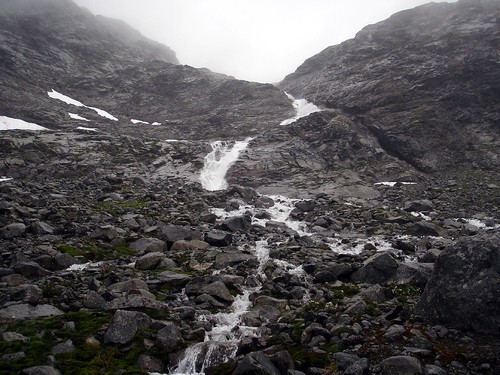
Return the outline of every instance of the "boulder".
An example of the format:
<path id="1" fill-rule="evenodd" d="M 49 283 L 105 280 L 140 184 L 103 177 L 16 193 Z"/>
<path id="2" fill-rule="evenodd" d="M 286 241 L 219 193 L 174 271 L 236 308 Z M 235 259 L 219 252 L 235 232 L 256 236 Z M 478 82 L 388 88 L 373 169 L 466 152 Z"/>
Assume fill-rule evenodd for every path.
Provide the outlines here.
<path id="1" fill-rule="evenodd" d="M 395 356 L 384 359 L 380 364 L 382 369 L 382 373 L 385 375 L 413 375 L 424 374 L 423 368 L 418 359 L 410 356 Z"/>
<path id="2" fill-rule="evenodd" d="M 447 231 L 443 228 L 435 224 L 425 221 L 421 221 L 414 223 L 407 228 L 406 233 L 413 236 L 428 236 L 443 237 L 447 235 Z"/>
<path id="3" fill-rule="evenodd" d="M 31 232 L 32 232 L 37 235 L 41 235 L 52 234 L 54 233 L 54 229 L 48 224 L 44 222 L 38 221 L 33 223 L 30 226 Z"/>
<path id="4" fill-rule="evenodd" d="M 8 225 L 1 228 L 0 229 L 0 238 L 9 239 L 22 236 L 25 234 L 26 230 L 26 225 L 22 223 L 13 223 Z"/>
<path id="5" fill-rule="evenodd" d="M 141 254 L 155 252 L 163 252 L 166 248 L 166 242 L 157 238 L 142 238 L 133 242 L 129 245 L 132 249 L 136 250 L 139 255 Z"/>
<path id="6" fill-rule="evenodd" d="M 121 282 L 115 283 L 108 286 L 108 289 L 111 290 L 119 292 L 127 292 L 134 289 L 140 289 L 149 290 L 149 288 L 147 284 L 144 280 L 136 278 L 137 279 L 132 279 Z"/>
<path id="7" fill-rule="evenodd" d="M 362 267 L 351 275 L 351 279 L 355 282 L 373 284 L 383 284 L 391 280 L 396 274 L 399 264 L 399 262 L 388 252 L 376 254 L 365 261 Z"/>
<path id="8" fill-rule="evenodd" d="M 171 269 L 175 268 L 178 265 L 172 260 L 167 258 L 164 253 L 156 252 L 151 252 L 153 253 L 148 253 L 142 256 L 136 260 L 135 264 L 135 268 L 142 270 L 152 270 L 160 268 Z"/>
<path id="9" fill-rule="evenodd" d="M 205 242 L 206 242 L 213 246 L 222 247 L 229 246 L 232 242 L 232 235 L 229 233 L 222 231 L 218 230 L 214 230 L 209 232 L 205 235 Z"/>
<path id="10" fill-rule="evenodd" d="M 220 229 L 231 232 L 241 231 L 245 231 L 249 229 L 251 225 L 251 218 L 247 216 L 233 216 L 224 220 L 222 224 L 219 225 Z"/>
<path id="11" fill-rule="evenodd" d="M 143 330 L 151 325 L 152 321 L 149 316 L 141 312 L 121 310 L 117 310 L 113 316 L 112 322 L 104 335 L 104 343 L 113 344 L 125 344 L 133 340 L 134 337 L 138 330 Z"/>
<path id="12" fill-rule="evenodd" d="M 15 272 L 23 276 L 28 277 L 39 277 L 49 275 L 51 272 L 41 267 L 38 263 L 30 261 L 26 262 L 20 262 L 15 264 L 13 268 Z"/>
<path id="13" fill-rule="evenodd" d="M 407 202 L 404 206 L 404 210 L 410 212 L 432 211 L 434 209 L 434 205 L 431 200 L 427 200 L 423 199 L 425 200 L 419 200 Z"/>
<path id="14" fill-rule="evenodd" d="M 184 342 L 182 336 L 181 330 L 174 324 L 169 322 L 166 326 L 159 330 L 157 334 L 156 341 L 157 346 L 165 353 L 170 353 L 175 352 L 181 349 Z"/>
<path id="15" fill-rule="evenodd" d="M 427 321 L 437 324 L 443 324 L 465 329 L 471 329 L 480 333 L 500 335 L 500 285 L 500 237 L 498 233 L 486 234 L 488 233 L 471 238 L 466 238 L 446 248 L 436 260 L 434 271 L 423 293 L 417 306 L 418 311 Z"/>
<path id="16" fill-rule="evenodd" d="M 120 231 L 116 228 L 114 226 L 108 225 L 104 225 L 106 226 L 101 226 L 95 230 L 89 236 L 96 239 L 100 239 L 109 242 L 118 238 L 120 238 Z"/>
<path id="17" fill-rule="evenodd" d="M 280 371 L 276 368 L 268 357 L 262 352 L 258 351 L 259 352 L 253 352 L 245 356 L 241 362 L 237 366 L 231 375 L 253 375 L 257 374 L 262 375 L 280 375 Z"/>
<path id="18" fill-rule="evenodd" d="M 235 300 L 223 282 L 219 281 L 212 282 L 207 284 L 207 279 L 200 277 L 198 277 L 189 282 L 185 287 L 185 291 L 186 295 L 191 296 L 195 296 L 203 294 L 207 294 L 215 298 L 220 301 L 227 303 Z"/>
<path id="19" fill-rule="evenodd" d="M 207 242 L 199 240 L 180 240 L 173 243 L 170 250 L 173 251 L 199 250 L 203 250 L 207 249 L 210 245 Z"/>
<path id="20" fill-rule="evenodd" d="M 46 317 L 64 315 L 63 311 L 51 305 L 46 304 L 38 305 L 34 306 L 29 304 L 18 304 L 14 305 L 11 305 L 0 310 L 0 318 L 5 319 L 16 319 L 14 320 L 30 319 Z"/>

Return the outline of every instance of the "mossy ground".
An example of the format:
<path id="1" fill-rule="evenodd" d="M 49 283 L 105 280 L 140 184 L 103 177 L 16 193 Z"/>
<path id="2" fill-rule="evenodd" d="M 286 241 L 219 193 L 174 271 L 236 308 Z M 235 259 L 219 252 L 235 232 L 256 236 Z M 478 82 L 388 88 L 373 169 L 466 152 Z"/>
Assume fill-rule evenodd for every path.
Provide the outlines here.
<path id="1" fill-rule="evenodd" d="M 27 356 L 14 361 L 0 361 L 0 373 L 5 374 L 15 373 L 27 367 L 45 365 L 53 347 L 59 343 L 70 340 L 76 348 L 75 352 L 55 355 L 55 366 L 64 374 L 80 374 L 84 375 L 99 374 L 115 374 L 119 372 L 123 374 L 144 374 L 146 373 L 135 365 L 136 359 L 144 349 L 142 345 L 137 345 L 134 349 L 122 352 L 117 347 L 101 345 L 94 346 L 86 343 L 87 339 L 98 332 L 111 321 L 112 314 L 103 312 L 88 311 L 84 312 L 70 312 L 58 317 L 19 321 L 5 325 L 5 331 L 17 332 L 27 337 L 29 341 L 25 342 L 19 341 L 10 342 L 0 341 L 0 352 L 5 354 L 23 351 Z M 67 322 L 74 322 L 76 329 L 68 329 Z"/>

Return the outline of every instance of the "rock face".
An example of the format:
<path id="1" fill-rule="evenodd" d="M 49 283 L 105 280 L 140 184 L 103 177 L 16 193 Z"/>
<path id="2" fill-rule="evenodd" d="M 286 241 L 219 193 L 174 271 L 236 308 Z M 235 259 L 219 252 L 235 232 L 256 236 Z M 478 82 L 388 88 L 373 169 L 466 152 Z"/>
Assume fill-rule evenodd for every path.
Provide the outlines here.
<path id="1" fill-rule="evenodd" d="M 425 289 L 418 306 L 420 313 L 433 322 L 473 330 L 480 333 L 500 335 L 500 312 L 497 308 L 500 304 L 500 238 L 496 235 L 484 235 L 463 241 L 446 249 L 437 259 L 434 271 Z"/>
<path id="2" fill-rule="evenodd" d="M 240 81 L 226 75 L 213 73 L 208 70 L 179 65 L 174 52 L 167 47 L 147 39 L 121 21 L 97 17 L 69 0 L 7 0 L 0 3 L 0 73 L 3 89 L 0 95 L 0 114 L 33 122 L 51 128 L 75 128 L 86 121 L 70 119 L 68 112 L 77 113 L 106 130 L 151 137 L 163 139 L 169 138 L 200 139 L 224 136 L 245 137 L 277 123 L 293 111 L 290 101 L 282 91 L 271 85 Z M 51 98 L 46 94 L 53 89 L 89 106 L 104 110 L 120 120 L 115 121 L 99 116 L 90 108 L 72 106 Z M 132 124 L 131 119 L 139 119 L 150 124 Z M 162 125 L 151 126 L 156 122 Z"/>
<path id="3" fill-rule="evenodd" d="M 499 44 L 498 21 L 500 5 L 496 0 L 462 0 L 456 3 L 429 4 L 395 14 L 385 21 L 365 27 L 355 38 L 328 48 L 307 60 L 278 85 L 296 97 L 304 97 L 320 106 L 341 111 L 354 118 L 362 131 L 370 133 L 387 153 L 404 161 L 421 171 L 429 172 L 464 163 L 493 169 L 496 157 L 494 151 L 499 147 L 497 98 L 500 91 L 500 72 L 498 59 L 494 52 Z"/>

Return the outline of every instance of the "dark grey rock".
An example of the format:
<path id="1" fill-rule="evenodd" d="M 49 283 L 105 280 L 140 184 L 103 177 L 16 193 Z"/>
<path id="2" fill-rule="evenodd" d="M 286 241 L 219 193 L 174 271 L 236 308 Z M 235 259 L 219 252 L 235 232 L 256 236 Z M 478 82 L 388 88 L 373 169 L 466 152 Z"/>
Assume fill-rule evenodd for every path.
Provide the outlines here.
<path id="1" fill-rule="evenodd" d="M 17 320 L 22 319 L 29 319 L 62 315 L 63 311 L 51 305 L 44 304 L 35 306 L 28 304 L 18 304 L 16 305 L 11 305 L 0 310 L 0 318 L 7 319 L 13 319 Z"/>
<path id="2" fill-rule="evenodd" d="M 429 222 L 423 221 L 419 221 L 409 226 L 406 231 L 407 234 L 415 236 L 428 236 L 443 237 L 447 235 L 447 231 L 443 228 L 435 224 Z"/>
<path id="3" fill-rule="evenodd" d="M 120 232 L 113 226 L 109 225 L 105 225 L 98 228 L 93 232 L 89 236 L 96 239 L 100 239 L 109 242 L 116 239 L 120 237 Z"/>
<path id="4" fill-rule="evenodd" d="M 415 201 L 407 202 L 404 206 L 404 210 L 409 212 L 413 212 L 413 211 L 417 212 L 428 211 L 432 211 L 434 208 L 434 204 L 429 200 L 419 200 Z"/>
<path id="5" fill-rule="evenodd" d="M 410 375 L 425 374 L 419 360 L 413 357 L 407 356 L 395 356 L 384 359 L 380 364 L 384 375 Z"/>
<path id="6" fill-rule="evenodd" d="M 253 352 L 245 356 L 241 362 L 237 366 L 231 375 L 253 375 L 257 374 L 262 375 L 280 375 L 280 371 L 276 368 L 268 357 L 262 352 L 258 351 L 259 352 Z"/>
<path id="7" fill-rule="evenodd" d="M 132 249 L 136 250 L 139 255 L 146 253 L 157 252 L 162 252 L 166 250 L 166 242 L 157 238 L 142 238 L 133 242 L 129 245 Z"/>
<path id="8" fill-rule="evenodd" d="M 142 256 L 136 260 L 135 264 L 135 268 L 142 270 L 152 270 L 160 268 L 171 269 L 175 268 L 178 265 L 172 260 L 167 258 L 164 253 L 156 252 L 151 252 L 153 253 L 148 253 Z"/>
<path id="9" fill-rule="evenodd" d="M 145 354 L 141 354 L 138 358 L 136 362 L 137 366 L 149 372 L 157 372 L 161 373 L 165 371 L 165 367 L 163 363 L 163 361 L 158 358 Z"/>
<path id="10" fill-rule="evenodd" d="M 117 310 L 113 316 L 112 322 L 104 335 L 104 344 L 125 344 L 131 341 L 134 337 L 138 330 L 143 330 L 151 325 L 152 321 L 150 317 L 146 314 L 134 311 Z"/>
<path id="11" fill-rule="evenodd" d="M 39 235 L 53 234 L 54 233 L 54 229 L 53 227 L 46 223 L 41 221 L 36 221 L 38 222 L 35 222 L 30 225 L 30 229 L 34 234 Z"/>
<path id="12" fill-rule="evenodd" d="M 245 231 L 249 229 L 251 224 L 251 218 L 247 216 L 233 216 L 224 220 L 222 224 L 220 224 L 220 229 L 226 231 L 232 232 L 241 231 Z"/>
<path id="13" fill-rule="evenodd" d="M 182 336 L 181 330 L 177 326 L 172 323 L 167 323 L 166 326 L 159 330 L 156 337 L 156 343 L 159 348 L 166 353 L 170 353 L 175 352 L 181 349 L 184 342 Z"/>
<path id="14" fill-rule="evenodd" d="M 25 234 L 26 230 L 26 225 L 22 223 L 13 223 L 0 228 L 0 238 L 9 239 L 22 236 Z"/>
<path id="15" fill-rule="evenodd" d="M 73 344 L 72 340 L 68 340 L 66 341 L 58 344 L 53 347 L 51 351 L 53 355 L 60 354 L 71 353 L 75 351 L 76 349 L 75 345 Z"/>
<path id="16" fill-rule="evenodd" d="M 385 252 L 374 255 L 364 262 L 365 265 L 351 275 L 351 279 L 356 282 L 360 282 L 372 284 L 383 284 L 394 278 L 397 272 L 399 263 L 389 252 Z"/>
<path id="17" fill-rule="evenodd" d="M 215 230 L 208 232 L 205 236 L 205 242 L 206 242 L 213 246 L 222 247 L 229 246 L 232 242 L 232 235 L 229 233 L 222 231 Z"/>
<path id="18" fill-rule="evenodd" d="M 108 286 L 108 289 L 111 290 L 121 292 L 127 292 L 133 289 L 140 289 L 149 290 L 149 288 L 147 284 L 144 280 L 137 278 L 136 279 L 132 279 L 121 282 L 115 283 Z"/>
<path id="19" fill-rule="evenodd" d="M 417 306 L 418 310 L 428 321 L 438 324 L 444 324 L 460 328 L 471 329 L 477 332 L 496 335 L 500 334 L 500 312 L 496 306 L 500 306 L 500 240 L 498 234 L 485 234 L 468 239 L 464 239 L 453 245 L 446 248 L 436 261 L 434 271 L 423 293 Z"/>
<path id="20" fill-rule="evenodd" d="M 26 277 L 39 277 L 49 275 L 51 272 L 41 267 L 38 263 L 34 262 L 19 262 L 14 265 L 13 269 L 14 269 L 16 273 L 20 274 Z"/>

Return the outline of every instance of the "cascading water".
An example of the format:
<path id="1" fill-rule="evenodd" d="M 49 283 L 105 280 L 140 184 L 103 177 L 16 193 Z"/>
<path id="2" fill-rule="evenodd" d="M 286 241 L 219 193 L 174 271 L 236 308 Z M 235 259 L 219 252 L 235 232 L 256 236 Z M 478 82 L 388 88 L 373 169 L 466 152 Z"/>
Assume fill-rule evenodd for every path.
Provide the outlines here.
<path id="1" fill-rule="evenodd" d="M 225 179 L 226 174 L 229 169 L 239 157 L 241 151 L 245 150 L 252 138 L 248 138 L 243 141 L 236 141 L 232 147 L 226 141 L 215 141 L 211 143 L 212 151 L 205 156 L 203 168 L 200 175 L 200 181 L 204 189 L 211 191 L 222 190 L 228 187 L 227 181 Z"/>
<path id="2" fill-rule="evenodd" d="M 307 116 L 312 113 L 321 111 L 321 109 L 312 103 L 309 102 L 305 99 L 295 99 L 291 94 L 285 93 L 290 100 L 292 100 L 292 104 L 296 111 L 296 115 L 293 117 L 285 120 L 280 123 L 280 125 L 288 125 L 294 122 L 300 118 Z"/>
<path id="3" fill-rule="evenodd" d="M 258 286 L 245 287 L 244 291 L 236 297 L 229 312 L 223 312 L 207 316 L 200 316 L 199 319 L 209 321 L 214 324 L 211 331 L 206 332 L 204 342 L 196 344 L 186 349 L 184 357 L 170 372 L 171 375 L 203 375 L 206 369 L 212 366 L 226 362 L 236 356 L 239 344 L 243 338 L 256 336 L 258 328 L 243 325 L 242 318 L 251 306 L 250 295 L 260 290 L 259 276 L 263 268 L 269 257 L 269 251 L 266 240 L 257 241 L 253 249 L 259 263 L 255 276 Z"/>

